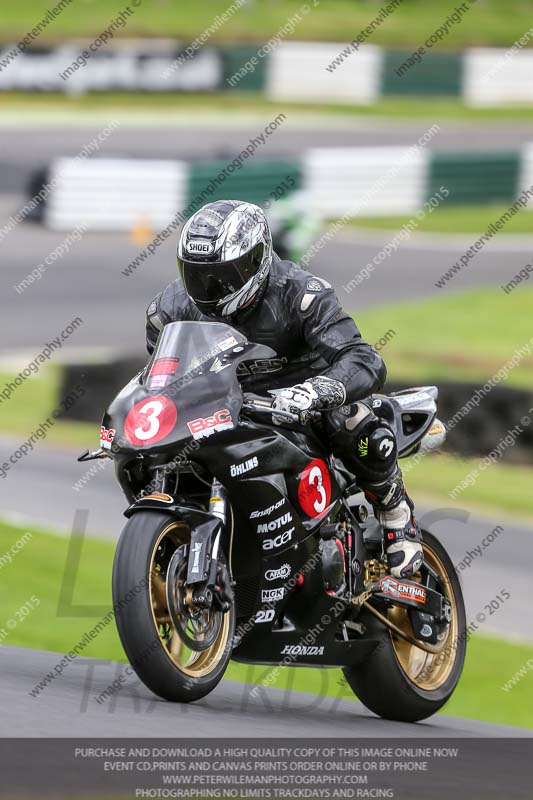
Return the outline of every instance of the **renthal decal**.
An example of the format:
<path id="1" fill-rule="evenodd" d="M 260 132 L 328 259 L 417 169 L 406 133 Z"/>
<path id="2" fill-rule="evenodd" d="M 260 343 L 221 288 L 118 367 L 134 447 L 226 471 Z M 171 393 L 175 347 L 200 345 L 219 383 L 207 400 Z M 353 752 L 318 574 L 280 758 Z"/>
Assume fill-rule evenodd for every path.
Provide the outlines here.
<path id="1" fill-rule="evenodd" d="M 199 573 L 199 566 L 200 556 L 202 549 L 202 545 L 200 542 L 196 542 L 191 550 L 191 554 L 193 558 L 193 564 L 191 570 L 192 573 Z"/>
<path id="2" fill-rule="evenodd" d="M 266 509 L 253 511 L 250 515 L 250 519 L 271 515 L 270 514 L 284 504 L 286 498 L 283 498 L 277 502 Z"/>
<path id="3" fill-rule="evenodd" d="M 173 429 L 177 420 L 177 409 L 173 402 L 165 396 L 154 396 L 153 398 L 139 402 L 129 411 L 124 424 L 124 433 L 126 438 L 131 444 L 140 445 L 153 444 L 165 438 Z"/>
<path id="4" fill-rule="evenodd" d="M 295 528 L 293 527 L 285 532 L 280 534 L 273 539 L 264 540 L 262 546 L 264 550 L 270 550 L 278 548 L 283 546 L 287 544 L 291 541 L 293 532 L 294 532 Z"/>
<path id="5" fill-rule="evenodd" d="M 172 503 L 173 499 L 170 495 L 162 493 L 153 493 L 151 494 L 145 495 L 139 499 L 142 500 L 154 500 L 163 502 L 168 503 Z"/>
<path id="6" fill-rule="evenodd" d="M 282 358 L 262 359 L 239 364 L 236 371 L 239 378 L 247 375 L 266 374 L 281 371 L 287 363 L 287 357 L 280 357 Z"/>
<path id="7" fill-rule="evenodd" d="M 235 477 L 243 474 L 257 467 L 259 463 L 258 459 L 255 455 L 253 458 L 247 460 L 247 461 L 236 464 L 232 464 L 230 467 L 230 473 L 232 477 Z"/>
<path id="8" fill-rule="evenodd" d="M 187 426 L 194 439 L 200 439 L 210 436 L 216 432 L 233 428 L 233 421 L 230 413 L 228 409 L 223 409 L 216 412 L 213 415 L 206 418 L 198 418 L 187 423 Z"/>
<path id="9" fill-rule="evenodd" d="M 271 569 L 266 571 L 265 576 L 266 580 L 268 581 L 279 580 L 277 579 L 283 580 L 287 579 L 290 575 L 292 570 L 289 564 L 285 562 L 280 568 L 276 569 Z"/>
<path id="10" fill-rule="evenodd" d="M 114 439 L 116 433 L 116 429 L 106 429 L 105 426 L 101 426 L 100 433 L 100 446 L 105 449 L 111 449 L 111 445 Z"/>
<path id="11" fill-rule="evenodd" d="M 274 619 L 275 613 L 275 609 L 268 609 L 264 610 L 260 610 L 256 613 L 255 620 L 256 623 L 265 623 L 270 622 Z"/>
<path id="12" fill-rule="evenodd" d="M 293 521 L 292 513 L 288 512 L 280 517 L 267 523 L 263 523 L 258 525 L 257 529 L 257 533 L 266 533 L 278 530 L 287 524 Z"/>
<path id="13" fill-rule="evenodd" d="M 188 253 L 204 254 L 208 255 L 214 253 L 214 243 L 200 240 L 191 240 L 186 243 L 186 249 Z"/>
<path id="14" fill-rule="evenodd" d="M 298 498 L 301 507 L 308 516 L 318 518 L 324 516 L 331 501 L 331 481 L 328 468 L 325 462 L 321 459 L 313 459 L 302 472 L 298 488 Z"/>
<path id="15" fill-rule="evenodd" d="M 318 656 L 324 654 L 324 646 L 316 646 L 294 645 L 286 645 L 281 652 L 282 655 L 300 656 Z"/>
<path id="16" fill-rule="evenodd" d="M 283 599 L 285 592 L 283 586 L 278 588 L 268 589 L 261 591 L 261 601 L 267 603 L 276 602 Z"/>
<path id="17" fill-rule="evenodd" d="M 380 589 L 383 593 L 399 598 L 412 599 L 422 604 L 426 602 L 427 593 L 424 587 L 414 584 L 403 583 L 390 577 L 380 578 Z"/>

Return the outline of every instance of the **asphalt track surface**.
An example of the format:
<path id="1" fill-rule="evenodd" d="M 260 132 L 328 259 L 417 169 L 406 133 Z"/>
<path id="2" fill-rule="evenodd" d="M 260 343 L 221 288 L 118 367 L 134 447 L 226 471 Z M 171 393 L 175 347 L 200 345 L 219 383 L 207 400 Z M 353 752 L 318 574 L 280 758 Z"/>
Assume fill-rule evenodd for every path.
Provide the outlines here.
<path id="1" fill-rule="evenodd" d="M 270 688 L 253 693 L 254 686 L 225 681 L 205 698 L 192 704 L 170 704 L 155 697 L 135 678 L 128 681 L 114 699 L 99 705 L 95 699 L 122 673 L 125 666 L 97 660 L 78 658 L 36 698 L 28 694 L 61 659 L 62 654 L 2 646 L 0 650 L 0 705 L 2 709 L 0 736 L 75 737 L 101 736 L 144 737 L 184 736 L 195 738 L 235 735 L 246 737 L 404 737 L 409 738 L 458 737 L 531 737 L 533 732 L 529 730 L 437 715 L 419 724 L 394 723 L 377 718 L 358 703 L 336 697 L 326 697 Z"/>
<path id="2" fill-rule="evenodd" d="M 46 341 L 56 336 L 70 320 L 79 315 L 85 322 L 64 346 L 64 352 L 72 348 L 100 346 L 130 352 L 144 352 L 145 310 L 152 298 L 177 276 L 175 253 L 176 241 L 169 237 L 130 277 L 121 272 L 138 254 L 142 248 L 130 241 L 126 233 L 88 233 L 78 242 L 73 244 L 67 256 L 48 267 L 41 277 L 20 293 L 15 289 L 64 239 L 65 234 L 50 232 L 38 225 L 26 224 L 17 227 L 1 241 L 0 302 L 0 355 L 22 349 L 38 353 Z M 357 317 L 357 312 L 372 306 L 445 296 L 477 287 L 498 286 L 507 282 L 531 261 L 531 237 L 495 237 L 441 290 L 434 284 L 465 252 L 477 237 L 437 237 L 419 234 L 404 242 L 350 292 L 344 288 L 379 252 L 394 234 L 384 231 L 369 233 L 345 229 L 329 240 L 309 264 L 310 271 L 331 281 L 343 306 Z M 11 195 L 11 202 L 0 199 L 0 219 L 19 208 Z"/>

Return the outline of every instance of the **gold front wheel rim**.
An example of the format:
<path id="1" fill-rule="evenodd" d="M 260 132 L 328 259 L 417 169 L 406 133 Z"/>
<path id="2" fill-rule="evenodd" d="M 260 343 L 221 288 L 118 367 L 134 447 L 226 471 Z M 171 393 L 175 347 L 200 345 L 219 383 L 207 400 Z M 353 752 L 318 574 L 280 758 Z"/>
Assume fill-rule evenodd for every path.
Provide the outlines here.
<path id="1" fill-rule="evenodd" d="M 427 544 L 423 542 L 424 557 L 427 562 L 439 575 L 443 582 L 447 597 L 452 607 L 452 619 L 445 632 L 438 642 L 439 652 L 435 653 L 428 653 L 392 633 L 390 635 L 395 655 L 400 667 L 410 682 L 425 691 L 435 691 L 443 687 L 450 676 L 454 666 L 458 639 L 458 613 L 455 595 L 451 582 L 443 563 L 436 553 Z M 406 608 L 394 607 L 388 611 L 388 618 L 410 636 L 414 636 Z"/>
<path id="2" fill-rule="evenodd" d="M 200 678 L 210 674 L 221 661 L 227 646 L 230 629 L 230 611 L 223 614 L 219 633 L 211 646 L 203 651 L 195 651 L 185 645 L 174 628 L 168 609 L 166 599 L 166 581 L 157 558 L 164 540 L 168 538 L 170 545 L 175 545 L 174 549 L 188 540 L 191 529 L 184 523 L 177 521 L 169 524 L 160 534 L 152 550 L 149 578 L 149 594 L 153 623 L 163 649 L 168 658 L 179 671 L 190 678 Z"/>

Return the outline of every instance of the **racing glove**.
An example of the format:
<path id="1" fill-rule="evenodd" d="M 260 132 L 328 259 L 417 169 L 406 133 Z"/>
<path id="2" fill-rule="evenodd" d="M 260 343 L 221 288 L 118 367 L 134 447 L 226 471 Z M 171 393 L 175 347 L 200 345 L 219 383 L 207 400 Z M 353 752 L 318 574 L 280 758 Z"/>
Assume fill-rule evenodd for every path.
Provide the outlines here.
<path id="1" fill-rule="evenodd" d="M 298 415 L 301 424 L 306 424 L 312 416 L 313 411 L 334 409 L 343 405 L 346 399 L 346 391 L 344 386 L 340 381 L 323 376 L 316 376 L 303 383 L 287 388 L 268 391 L 274 398 L 272 408 Z M 286 418 L 274 414 L 272 418 L 274 423 L 278 425 L 288 422 Z"/>

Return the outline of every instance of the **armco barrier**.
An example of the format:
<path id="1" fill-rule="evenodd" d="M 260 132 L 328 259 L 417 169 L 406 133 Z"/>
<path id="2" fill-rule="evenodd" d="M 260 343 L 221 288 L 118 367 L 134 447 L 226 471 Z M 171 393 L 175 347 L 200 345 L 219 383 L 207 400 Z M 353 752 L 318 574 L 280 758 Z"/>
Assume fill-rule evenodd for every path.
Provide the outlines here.
<path id="1" fill-rule="evenodd" d="M 487 456 L 494 448 L 533 406 L 533 392 L 500 386 L 496 386 L 476 406 L 472 404 L 470 410 L 448 430 L 446 450 L 461 456 Z M 145 364 L 147 359 L 141 355 L 117 359 L 105 364 L 72 364 L 64 366 L 61 385 L 61 398 L 67 396 L 72 387 L 82 381 L 86 387 L 85 395 L 62 416 L 69 419 L 95 423 L 95 439 L 98 433 L 96 429 L 107 406 L 120 390 Z M 434 380 L 435 385 L 439 385 L 439 418 L 446 423 L 466 407 L 479 388 L 478 384 Z M 531 426 L 523 426 L 523 432 L 517 438 L 514 446 L 503 448 L 501 456 L 503 461 L 533 464 L 533 420 Z M 388 383 L 386 388 L 387 393 L 418 384 L 407 381 L 400 383 Z M 425 383 L 429 385 L 434 382 L 429 379 Z"/>

